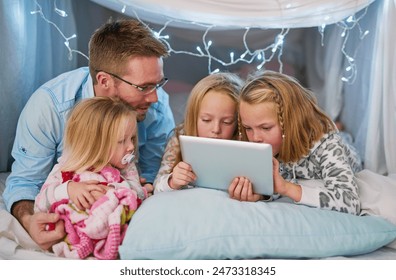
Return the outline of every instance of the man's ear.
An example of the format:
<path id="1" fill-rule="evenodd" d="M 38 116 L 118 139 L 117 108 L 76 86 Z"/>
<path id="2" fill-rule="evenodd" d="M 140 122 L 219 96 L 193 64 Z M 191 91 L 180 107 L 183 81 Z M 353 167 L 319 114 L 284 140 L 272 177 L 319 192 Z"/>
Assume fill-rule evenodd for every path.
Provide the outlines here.
<path id="1" fill-rule="evenodd" d="M 109 89 L 109 87 L 111 87 L 113 83 L 113 79 L 111 79 L 110 75 L 104 72 L 101 71 L 96 74 L 96 78 L 98 82 L 98 86 L 104 89 Z"/>

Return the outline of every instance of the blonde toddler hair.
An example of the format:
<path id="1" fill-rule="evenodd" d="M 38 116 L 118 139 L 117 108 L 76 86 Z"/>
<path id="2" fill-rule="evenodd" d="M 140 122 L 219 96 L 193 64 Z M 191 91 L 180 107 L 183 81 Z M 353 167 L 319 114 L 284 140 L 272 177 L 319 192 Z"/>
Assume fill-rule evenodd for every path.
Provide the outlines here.
<path id="1" fill-rule="evenodd" d="M 69 171 L 80 172 L 88 170 L 95 172 L 99 171 L 108 164 L 112 156 L 120 138 L 123 138 L 126 129 L 126 125 L 132 123 L 136 130 L 137 123 L 136 118 L 136 113 L 130 105 L 118 98 L 112 97 L 92 97 L 94 98 L 85 99 L 79 102 L 73 109 L 67 121 L 65 133 L 63 160 L 62 171 Z M 134 149 L 137 149 L 137 137 L 135 137 Z"/>

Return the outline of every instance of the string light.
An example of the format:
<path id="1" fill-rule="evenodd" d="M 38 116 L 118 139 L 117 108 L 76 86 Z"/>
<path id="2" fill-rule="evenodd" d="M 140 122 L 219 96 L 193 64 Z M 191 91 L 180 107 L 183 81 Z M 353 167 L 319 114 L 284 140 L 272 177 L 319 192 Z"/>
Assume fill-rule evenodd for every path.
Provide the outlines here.
<path id="1" fill-rule="evenodd" d="M 83 53 L 77 50 L 71 48 L 70 45 L 69 41 L 72 39 L 77 38 L 76 34 L 70 35 L 72 36 L 66 37 L 64 34 L 56 24 L 48 19 L 44 14 L 42 8 L 38 3 L 37 0 L 35 0 L 35 5 L 37 6 L 37 10 L 31 12 L 32 15 L 37 14 L 41 16 L 41 18 L 49 24 L 56 28 L 56 29 L 59 33 L 64 39 L 64 44 L 68 50 L 69 54 L 68 55 L 68 59 L 72 61 L 73 55 L 73 53 L 77 53 L 87 58 L 88 60 L 88 57 Z M 54 1 L 54 11 L 59 15 L 62 17 L 66 17 L 68 16 L 66 12 L 57 8 L 56 3 L 56 1 Z"/>
<path id="2" fill-rule="evenodd" d="M 344 74 L 341 78 L 342 81 L 352 85 L 355 81 L 357 76 L 357 68 L 354 55 L 349 54 L 346 50 L 346 46 L 351 30 L 357 27 L 359 31 L 359 36 L 360 40 L 363 40 L 365 36 L 369 35 L 369 30 L 363 31 L 360 24 L 360 20 L 366 15 L 368 8 L 367 6 L 363 11 L 363 13 L 358 17 L 356 17 L 356 14 L 350 16 L 344 20 L 336 24 L 342 29 L 341 36 L 343 39 L 341 50 L 345 58 L 346 65 Z M 356 49 L 355 52 L 356 54 Z"/>
<path id="3" fill-rule="evenodd" d="M 273 43 L 263 48 L 252 50 L 248 47 L 247 38 L 251 28 L 246 26 L 242 39 L 244 48 L 239 56 L 233 51 L 229 51 L 229 59 L 224 60 L 216 56 L 211 53 L 211 48 L 215 43 L 211 40 L 207 39 L 208 33 L 217 26 L 193 22 L 187 22 L 179 20 L 170 19 L 157 31 L 152 30 L 156 37 L 166 44 L 170 54 L 183 54 L 207 59 L 208 67 L 208 73 L 214 73 L 220 71 L 219 68 L 212 69 L 214 61 L 225 68 L 242 62 L 248 64 L 257 63 L 257 69 L 261 69 L 267 63 L 273 60 L 277 53 L 277 60 L 279 64 L 279 72 L 283 72 L 283 66 L 282 57 L 285 39 L 290 29 L 282 29 L 275 37 Z M 168 26 L 172 23 L 178 23 L 181 22 L 196 25 L 205 30 L 202 36 L 202 44 L 196 46 L 195 51 L 178 50 L 173 47 L 170 41 L 170 36 L 165 33 Z M 336 24 L 342 29 L 341 36 L 343 40 L 341 51 L 344 55 L 346 64 L 345 73 L 341 79 L 345 82 L 352 83 L 355 81 L 357 74 L 357 69 L 354 55 L 347 53 L 346 46 L 351 30 L 358 27 L 361 40 L 370 33 L 367 29 L 364 33 L 359 22 L 366 15 L 368 7 L 359 17 L 352 15 Z M 87 56 L 78 50 L 71 49 L 69 41 L 77 37 L 74 33 L 71 37 L 66 37 L 56 25 L 45 17 L 40 5 L 35 1 L 38 10 L 30 12 L 33 14 L 38 14 L 48 23 L 54 26 L 65 40 L 64 44 L 67 48 L 69 52 L 69 58 L 71 61 L 73 53 L 77 53 L 87 58 Z M 324 23 L 317 28 L 321 36 L 321 45 L 324 46 L 324 40 L 326 24 L 330 17 L 325 16 L 323 20 Z M 67 13 L 56 6 L 56 0 L 54 0 L 54 11 L 59 15 L 63 17 L 67 17 Z M 151 29 L 150 27 L 141 20 L 135 9 L 132 9 L 135 18 Z M 127 5 L 120 2 L 121 6 L 121 13 L 126 13 Z M 290 4 L 285 8 L 291 8 Z"/>
<path id="4" fill-rule="evenodd" d="M 66 12 L 62 10 L 58 9 L 56 3 L 57 1 L 55 0 L 54 3 L 54 9 L 56 13 L 62 17 L 66 17 L 68 16 Z"/>

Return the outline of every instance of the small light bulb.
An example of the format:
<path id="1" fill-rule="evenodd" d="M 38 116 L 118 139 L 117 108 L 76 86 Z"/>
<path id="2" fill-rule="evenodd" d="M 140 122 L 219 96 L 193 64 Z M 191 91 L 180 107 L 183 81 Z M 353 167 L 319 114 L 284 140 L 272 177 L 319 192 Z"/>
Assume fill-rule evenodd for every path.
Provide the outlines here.
<path id="1" fill-rule="evenodd" d="M 203 53 L 200 47 L 198 45 L 196 48 L 201 55 L 203 55 Z"/>
<path id="2" fill-rule="evenodd" d="M 57 8 L 55 8 L 55 12 L 61 16 L 63 17 L 67 17 L 68 16 L 66 12 Z"/>

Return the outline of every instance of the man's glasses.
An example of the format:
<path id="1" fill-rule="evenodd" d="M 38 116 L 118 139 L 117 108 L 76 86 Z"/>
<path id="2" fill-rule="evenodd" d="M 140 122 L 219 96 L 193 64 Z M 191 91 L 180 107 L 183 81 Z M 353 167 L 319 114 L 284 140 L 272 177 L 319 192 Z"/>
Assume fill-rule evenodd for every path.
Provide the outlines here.
<path id="1" fill-rule="evenodd" d="M 159 83 L 150 85 L 142 86 L 137 85 L 130 82 L 112 73 L 102 70 L 94 70 L 97 72 L 103 72 L 108 74 L 132 86 L 138 90 L 144 95 L 147 95 L 158 89 L 162 87 L 168 82 L 168 78 L 163 78 Z"/>

